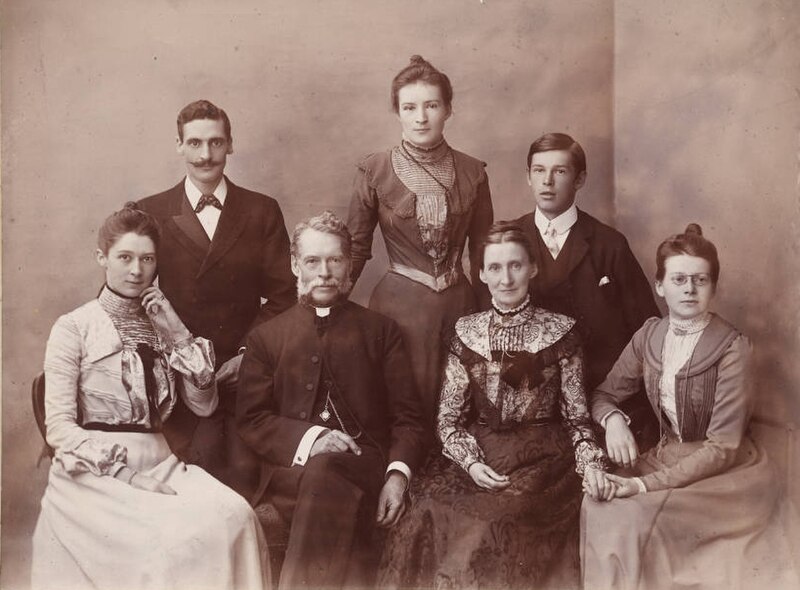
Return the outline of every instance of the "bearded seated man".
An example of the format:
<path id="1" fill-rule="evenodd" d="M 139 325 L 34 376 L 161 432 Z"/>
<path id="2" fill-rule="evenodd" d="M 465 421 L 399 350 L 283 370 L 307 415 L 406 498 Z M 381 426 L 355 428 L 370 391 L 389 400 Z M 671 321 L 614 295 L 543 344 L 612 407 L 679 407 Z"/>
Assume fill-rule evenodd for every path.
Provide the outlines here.
<path id="1" fill-rule="evenodd" d="M 396 523 L 404 511 L 404 493 L 421 457 L 425 440 L 418 395 L 399 329 L 393 320 L 348 301 L 351 237 L 344 223 L 328 211 L 297 224 L 291 239 L 291 267 L 298 280 L 298 304 L 250 332 L 240 372 L 237 402 L 237 423 L 242 438 L 261 458 L 260 486 L 252 502 L 270 501 L 290 526 L 288 544 L 279 583 L 279 588 L 372 586 L 376 566 L 370 541 L 376 524 L 388 528 Z"/>

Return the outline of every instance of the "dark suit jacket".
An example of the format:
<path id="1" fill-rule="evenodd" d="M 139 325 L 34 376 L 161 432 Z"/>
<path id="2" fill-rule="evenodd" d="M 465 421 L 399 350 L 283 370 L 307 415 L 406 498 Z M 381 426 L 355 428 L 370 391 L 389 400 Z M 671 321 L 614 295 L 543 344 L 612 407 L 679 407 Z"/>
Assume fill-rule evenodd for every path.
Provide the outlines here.
<path id="1" fill-rule="evenodd" d="M 539 291 L 535 277 L 531 283 L 532 298 L 537 305 L 575 318 L 584 341 L 586 390 L 589 394 L 601 383 L 633 335 L 649 317 L 660 316 L 650 284 L 632 252 L 624 235 L 579 209 L 578 218 L 567 239 L 571 243 L 572 255 L 569 262 L 570 270 L 567 280 L 545 292 Z M 515 221 L 535 240 L 537 233 L 533 211 Z M 604 276 L 610 281 L 606 285 L 599 285 Z"/>
<path id="2" fill-rule="evenodd" d="M 295 280 L 290 268 L 289 241 L 281 211 L 276 201 L 270 197 L 241 188 L 226 179 L 228 184 L 228 193 L 213 240 L 209 241 L 185 194 L 183 181 L 171 189 L 139 201 L 141 208 L 157 218 L 162 228 L 161 243 L 158 252 L 159 286 L 193 335 L 205 337 L 213 342 L 218 366 L 235 355 L 251 328 L 287 309 L 296 301 Z M 261 297 L 269 300 L 262 306 Z"/>
<path id="3" fill-rule="evenodd" d="M 249 330 L 291 306 L 296 301 L 295 280 L 290 268 L 289 241 L 281 211 L 275 199 L 236 186 L 226 178 L 229 190 L 212 242 L 208 238 L 185 194 L 183 180 L 172 189 L 140 200 L 140 207 L 157 218 L 161 227 L 161 240 L 158 252 L 159 286 L 189 330 L 195 335 L 205 337 L 213 342 L 216 358 L 216 367 L 236 355 Z M 165 426 L 165 433 L 174 451 L 189 461 L 188 448 L 199 419 L 180 402 Z M 217 444 L 202 440 L 199 445 Z M 191 461 L 205 461 L 192 456 Z M 269 299 L 263 306 L 261 297 Z"/>
<path id="4" fill-rule="evenodd" d="M 262 478 L 256 501 L 264 492 L 276 466 L 290 467 L 301 438 L 312 425 L 312 412 L 325 362 L 341 395 L 364 432 L 358 443 L 375 445 L 383 452 L 386 463 L 403 460 L 413 471 L 419 463 L 425 439 L 417 390 L 399 329 L 393 320 L 351 302 L 333 308 L 328 326 L 322 337 L 317 332 L 314 309 L 299 304 L 250 333 L 240 372 L 237 401 L 237 423 L 241 437 L 262 458 Z"/>

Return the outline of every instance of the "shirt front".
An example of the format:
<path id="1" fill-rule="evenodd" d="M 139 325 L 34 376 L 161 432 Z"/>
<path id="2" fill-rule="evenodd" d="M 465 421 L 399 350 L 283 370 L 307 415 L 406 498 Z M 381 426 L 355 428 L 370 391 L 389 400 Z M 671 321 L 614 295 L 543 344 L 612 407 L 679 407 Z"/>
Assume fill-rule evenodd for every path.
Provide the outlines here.
<path id="1" fill-rule="evenodd" d="M 551 225 L 555 228 L 556 234 L 555 238 L 559 248 L 562 249 L 569 235 L 571 229 L 577 221 L 578 217 L 576 205 L 573 203 L 568 209 L 554 219 L 550 220 L 544 215 L 538 207 L 534 211 L 534 222 L 542 238 L 546 244 L 545 233 L 546 229 Z"/>
<path id="2" fill-rule="evenodd" d="M 211 241 L 213 238 L 222 211 L 213 206 L 205 206 L 200 212 L 196 214 L 205 232 Z M 193 210 L 196 208 L 203 194 L 192 182 L 187 175 L 184 184 L 185 192 L 188 199 Z M 228 190 L 226 181 L 224 175 L 212 193 L 218 200 L 224 206 Z"/>

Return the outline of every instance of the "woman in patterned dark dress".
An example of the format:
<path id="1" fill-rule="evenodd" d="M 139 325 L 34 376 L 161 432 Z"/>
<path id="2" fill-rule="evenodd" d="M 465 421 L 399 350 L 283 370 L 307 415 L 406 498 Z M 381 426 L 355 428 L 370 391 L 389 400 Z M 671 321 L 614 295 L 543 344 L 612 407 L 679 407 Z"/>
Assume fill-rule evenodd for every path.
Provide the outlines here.
<path id="1" fill-rule="evenodd" d="M 419 389 L 427 424 L 432 427 L 435 419 L 442 367 L 446 353 L 442 344 L 458 318 L 479 309 L 474 287 L 482 287 L 478 280 L 477 249 L 493 217 L 488 181 L 483 162 L 451 148 L 443 136 L 445 123 L 451 114 L 453 91 L 448 77 L 419 56 L 413 56 L 409 65 L 393 79 L 391 93 L 393 110 L 398 114 L 403 134 L 400 144 L 388 150 L 368 155 L 359 162 L 347 225 L 352 235 L 352 281 L 357 280 L 371 255 L 373 235 L 378 223 L 385 241 L 390 264 L 389 270 L 373 291 L 368 307 L 394 319 L 400 326 Z M 464 277 L 461 257 L 468 239 L 472 284 Z M 483 288 L 478 290 L 482 300 L 488 305 L 488 296 Z"/>
<path id="2" fill-rule="evenodd" d="M 501 222 L 491 227 L 481 254 L 480 279 L 490 287 L 493 309 L 458 319 L 450 344 L 438 415 L 437 433 L 445 454 L 412 487 L 412 508 L 391 532 L 382 560 L 380 582 L 382 587 L 467 588 L 571 588 L 579 586 L 578 519 L 583 487 L 592 497 L 609 498 L 614 487 L 605 480 L 606 457 L 594 439 L 582 383 L 583 354 L 573 319 L 532 306 L 528 294 L 528 282 L 537 274 L 530 241 L 517 225 Z"/>

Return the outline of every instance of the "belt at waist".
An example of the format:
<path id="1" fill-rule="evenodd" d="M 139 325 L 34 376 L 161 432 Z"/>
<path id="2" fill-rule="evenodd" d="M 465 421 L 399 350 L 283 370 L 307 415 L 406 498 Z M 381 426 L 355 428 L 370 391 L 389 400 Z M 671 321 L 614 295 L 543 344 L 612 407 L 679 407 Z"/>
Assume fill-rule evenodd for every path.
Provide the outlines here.
<path id="1" fill-rule="evenodd" d="M 141 424 L 112 424 L 100 422 L 90 422 L 82 425 L 82 428 L 88 430 L 96 430 L 110 432 L 122 432 L 145 433 L 156 433 L 161 432 L 161 428 L 155 428 Z"/>
<path id="2" fill-rule="evenodd" d="M 389 271 L 424 285 L 436 292 L 441 292 L 454 285 L 460 280 L 463 275 L 459 267 L 455 267 L 451 270 L 436 277 L 417 269 L 393 262 L 390 265 Z"/>

